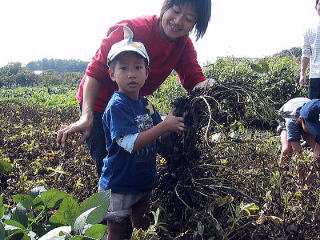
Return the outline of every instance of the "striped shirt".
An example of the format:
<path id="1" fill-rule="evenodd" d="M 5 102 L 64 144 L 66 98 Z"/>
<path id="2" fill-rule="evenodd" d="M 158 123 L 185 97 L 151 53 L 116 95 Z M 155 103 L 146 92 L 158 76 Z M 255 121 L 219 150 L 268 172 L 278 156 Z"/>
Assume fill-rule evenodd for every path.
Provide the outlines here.
<path id="1" fill-rule="evenodd" d="M 310 69 L 309 78 L 320 78 L 320 23 L 319 23 L 315 26 L 307 30 L 304 35 L 304 39 L 302 49 L 302 57 L 305 57 L 310 59 Z"/>

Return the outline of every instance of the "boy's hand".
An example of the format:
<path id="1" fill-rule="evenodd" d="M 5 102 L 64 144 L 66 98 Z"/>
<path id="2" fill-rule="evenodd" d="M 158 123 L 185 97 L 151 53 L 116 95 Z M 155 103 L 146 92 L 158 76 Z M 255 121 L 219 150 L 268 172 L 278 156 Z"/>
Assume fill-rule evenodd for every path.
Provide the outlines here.
<path id="1" fill-rule="evenodd" d="M 178 117 L 174 116 L 172 112 L 170 112 L 164 120 L 163 123 L 166 125 L 168 133 L 169 132 L 173 132 L 180 133 L 186 130 L 186 128 L 184 124 L 184 118 L 182 117 Z"/>

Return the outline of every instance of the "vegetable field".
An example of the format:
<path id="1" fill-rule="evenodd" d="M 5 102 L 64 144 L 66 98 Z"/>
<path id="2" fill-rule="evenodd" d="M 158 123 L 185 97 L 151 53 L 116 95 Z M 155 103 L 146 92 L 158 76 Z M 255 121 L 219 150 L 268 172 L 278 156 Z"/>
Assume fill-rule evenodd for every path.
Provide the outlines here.
<path id="1" fill-rule="evenodd" d="M 277 164 L 280 150 L 279 138 L 274 130 L 277 125 L 276 111 L 283 99 L 301 94 L 300 90 L 295 88 L 295 79 L 291 81 L 282 79 L 292 79 L 293 63 L 283 59 L 276 63 L 258 62 L 251 66 L 251 71 L 245 63 L 226 62 L 222 64 L 222 60 L 206 69 L 207 75 L 216 78 L 220 76 L 219 82 L 214 88 L 204 91 L 194 91 L 188 96 L 178 87 L 174 77 L 153 95 L 150 99 L 163 114 L 174 107 L 176 115 L 184 116 L 188 131 L 182 135 L 172 135 L 172 141 L 163 147 L 158 157 L 159 182 L 152 195 L 152 217 L 153 222 L 147 232 L 135 230 L 132 239 L 137 240 L 148 239 L 175 240 L 232 240 L 275 240 L 320 239 L 320 179 L 316 178 L 311 184 L 300 186 L 297 174 L 297 166 L 304 166 L 305 172 L 309 171 L 312 154 L 311 149 L 305 149 L 302 160 L 293 159 L 286 168 L 279 168 Z M 103 210 L 108 206 L 108 193 L 97 194 L 97 176 L 86 146 L 75 148 L 74 143 L 79 136 L 72 136 L 64 149 L 57 148 L 55 141 L 57 132 L 61 124 L 69 123 L 77 119 L 79 114 L 78 107 L 74 99 L 74 90 L 47 87 L 43 88 L 4 89 L 0 91 L 0 191 L 0 239 L 101 239 L 106 225 L 99 224 L 103 216 Z M 278 84 L 288 85 L 284 92 L 291 88 L 290 92 L 275 93 L 277 89 L 282 87 Z"/>

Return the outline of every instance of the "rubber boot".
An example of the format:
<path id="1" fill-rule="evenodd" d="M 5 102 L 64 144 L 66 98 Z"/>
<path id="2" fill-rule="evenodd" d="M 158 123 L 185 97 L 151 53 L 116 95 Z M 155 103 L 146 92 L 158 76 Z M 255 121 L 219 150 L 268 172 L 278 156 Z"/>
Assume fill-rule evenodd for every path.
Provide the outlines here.
<path id="1" fill-rule="evenodd" d="M 116 222 L 108 220 L 107 223 L 107 240 L 122 240 L 129 239 L 131 238 L 132 230 L 130 219 L 131 218 L 126 218 L 120 222 Z"/>

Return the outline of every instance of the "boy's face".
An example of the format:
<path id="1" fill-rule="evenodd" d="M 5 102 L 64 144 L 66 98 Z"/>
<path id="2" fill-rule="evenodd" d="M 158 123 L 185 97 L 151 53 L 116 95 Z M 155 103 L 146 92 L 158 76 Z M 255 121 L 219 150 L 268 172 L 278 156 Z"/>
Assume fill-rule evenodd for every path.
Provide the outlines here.
<path id="1" fill-rule="evenodd" d="M 137 99 L 139 95 L 139 92 L 142 86 L 143 86 L 148 75 L 148 72 L 146 68 L 144 60 L 141 56 L 136 53 L 132 52 L 124 52 L 117 57 L 116 63 L 114 68 L 114 72 L 110 72 L 110 76 L 112 80 L 116 82 L 118 86 L 120 92 L 133 99 Z"/>

